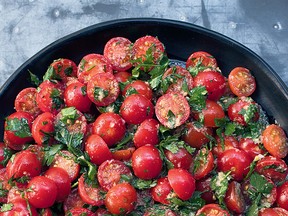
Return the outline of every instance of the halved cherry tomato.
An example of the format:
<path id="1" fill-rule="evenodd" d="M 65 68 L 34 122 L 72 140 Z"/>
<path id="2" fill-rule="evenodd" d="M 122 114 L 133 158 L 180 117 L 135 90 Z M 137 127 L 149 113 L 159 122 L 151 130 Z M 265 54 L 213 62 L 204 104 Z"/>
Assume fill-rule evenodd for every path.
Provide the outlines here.
<path id="1" fill-rule="evenodd" d="M 115 73 L 114 72 L 115 79 L 120 83 L 124 83 L 128 81 L 131 76 L 131 73 L 124 71 L 120 71 Z"/>
<path id="2" fill-rule="evenodd" d="M 217 204 L 207 204 L 202 207 L 202 208 L 197 211 L 196 216 L 203 216 L 201 215 L 206 216 L 230 216 L 230 215 L 227 211 L 223 209 Z"/>
<path id="3" fill-rule="evenodd" d="M 239 142 L 239 148 L 243 150 L 249 154 L 252 159 L 254 159 L 257 155 L 261 154 L 263 155 L 265 154 L 265 150 L 260 147 L 260 144 L 256 144 L 253 140 L 254 139 L 248 138 L 241 138 Z"/>
<path id="4" fill-rule="evenodd" d="M 231 136 L 226 136 L 222 135 L 224 136 L 223 144 L 222 141 L 217 135 L 216 140 L 217 144 L 213 147 L 212 151 L 214 155 L 218 157 L 224 152 L 229 149 L 236 148 L 236 150 L 239 146 L 239 143 L 236 138 L 237 137 Z"/>
<path id="5" fill-rule="evenodd" d="M 124 96 L 128 96 L 132 94 L 140 94 L 144 96 L 149 100 L 153 99 L 152 98 L 152 90 L 148 83 L 145 82 L 141 80 L 135 80 L 125 86 L 125 87 L 122 91 L 122 95 Z"/>
<path id="6" fill-rule="evenodd" d="M 159 178 L 157 181 L 157 185 L 152 188 L 151 189 L 151 195 L 153 199 L 154 200 L 163 204 L 169 205 L 170 201 L 169 200 L 169 194 L 172 193 L 172 187 L 171 187 L 167 177 L 163 177 L 165 178 Z"/>
<path id="7" fill-rule="evenodd" d="M 204 199 L 206 204 L 213 203 L 216 201 L 216 198 L 212 190 L 210 184 L 211 186 L 211 177 L 209 176 L 207 177 L 206 177 L 196 181 L 196 191 L 202 192 L 201 193 L 201 198 Z"/>
<path id="8" fill-rule="evenodd" d="M 10 216 L 21 215 L 38 216 L 38 214 L 35 207 L 30 205 L 26 202 L 28 201 L 22 198 L 18 198 L 17 200 L 13 201 L 13 203 L 8 203 L 8 205 L 11 204 L 11 210 L 6 210 L 8 211 L 1 212 L 1 216 Z"/>
<path id="9" fill-rule="evenodd" d="M 202 179 L 210 173 L 214 167 L 214 160 L 212 152 L 206 149 L 207 148 L 203 148 L 199 150 L 194 159 L 194 163 L 193 176 L 195 179 L 196 180 Z"/>
<path id="10" fill-rule="evenodd" d="M 272 208 L 264 208 L 260 210 L 258 216 L 286 216 L 288 215 L 288 211 L 282 208 L 276 207 Z"/>
<path id="11" fill-rule="evenodd" d="M 288 211 L 288 182 L 285 182 L 277 188 L 277 197 L 276 201 L 279 207 L 283 208 Z"/>
<path id="12" fill-rule="evenodd" d="M 54 60 L 53 63 L 51 63 L 46 73 L 48 73 L 52 75 L 48 77 L 45 77 L 49 79 L 50 80 L 62 80 L 63 82 L 67 82 L 69 77 L 76 77 L 77 75 L 77 65 L 72 60 L 63 58 L 59 58 L 61 59 Z"/>
<path id="13" fill-rule="evenodd" d="M 165 150 L 165 155 L 168 160 L 174 165 L 174 168 L 180 168 L 188 170 L 190 169 L 192 165 L 193 159 L 192 155 L 184 148 L 178 148 L 177 152 L 175 153 L 168 150 Z"/>
<path id="14" fill-rule="evenodd" d="M 36 117 L 37 118 L 33 121 L 32 128 L 32 135 L 34 139 L 35 142 L 39 145 L 48 144 L 52 144 L 53 141 L 55 141 L 53 137 L 54 137 L 54 121 L 55 117 L 52 113 L 48 112 L 44 112 Z"/>
<path id="15" fill-rule="evenodd" d="M 87 205 L 82 199 L 79 194 L 78 189 L 78 187 L 72 189 L 70 193 L 63 203 L 63 208 L 65 213 L 67 213 L 70 209 L 77 208 L 81 208 L 85 205 Z"/>
<path id="16" fill-rule="evenodd" d="M 92 212 L 92 211 L 88 209 L 83 207 L 84 208 L 73 208 L 69 210 L 66 214 L 66 215 L 79 216 L 84 216 L 82 215 L 89 216 L 95 216 L 94 212 Z"/>
<path id="17" fill-rule="evenodd" d="M 112 152 L 113 158 L 113 159 L 117 160 L 126 161 L 131 159 L 132 155 L 135 150 L 135 147 L 130 147 L 126 149 L 122 149 Z"/>
<path id="18" fill-rule="evenodd" d="M 229 183 L 228 189 L 227 189 L 225 197 L 225 203 L 227 207 L 229 210 L 239 214 L 243 213 L 245 210 L 246 206 L 243 194 L 242 195 L 241 187 L 240 183 L 239 183 L 235 181 L 231 181 L 233 182 Z"/>
<path id="19" fill-rule="evenodd" d="M 217 62 L 216 60 L 210 53 L 202 51 L 199 51 L 192 53 L 188 58 L 186 62 L 186 68 L 188 69 L 191 67 L 201 67 L 199 66 L 205 67 L 198 71 L 202 71 L 206 69 L 212 69 L 217 68 Z"/>

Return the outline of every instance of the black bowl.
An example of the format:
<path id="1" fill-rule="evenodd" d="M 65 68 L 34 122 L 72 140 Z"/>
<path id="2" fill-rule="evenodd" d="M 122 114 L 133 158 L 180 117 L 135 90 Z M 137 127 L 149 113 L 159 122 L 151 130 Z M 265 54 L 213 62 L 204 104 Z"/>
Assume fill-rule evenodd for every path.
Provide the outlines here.
<path id="1" fill-rule="evenodd" d="M 7 81 L 0 90 L 1 117 L 0 120 L 0 141 L 3 140 L 3 127 L 5 117 L 13 112 L 14 100 L 18 92 L 22 89 L 31 85 L 28 70 L 35 74 L 41 79 L 46 71 L 50 63 L 57 58 L 68 58 L 78 63 L 85 54 L 92 53 L 102 53 L 105 44 L 111 37 L 120 36 L 126 37 L 133 41 L 142 36 L 147 35 L 157 36 L 164 43 L 169 58 L 185 61 L 192 52 L 200 50 L 206 51 L 212 54 L 217 60 L 220 68 L 224 75 L 228 75 L 232 68 L 239 66 L 247 67 L 251 70 L 257 81 L 257 89 L 253 96 L 256 101 L 260 103 L 269 116 L 273 116 L 286 132 L 288 129 L 288 117 L 287 113 L 288 101 L 288 91 L 287 87 L 269 65 L 253 52 L 239 43 L 227 37 L 217 33 L 192 24 L 176 21 L 161 19 L 140 18 L 142 19 L 127 19 L 111 21 L 94 25 L 67 36 L 51 44 L 32 57 L 19 68 L 15 72 Z"/>

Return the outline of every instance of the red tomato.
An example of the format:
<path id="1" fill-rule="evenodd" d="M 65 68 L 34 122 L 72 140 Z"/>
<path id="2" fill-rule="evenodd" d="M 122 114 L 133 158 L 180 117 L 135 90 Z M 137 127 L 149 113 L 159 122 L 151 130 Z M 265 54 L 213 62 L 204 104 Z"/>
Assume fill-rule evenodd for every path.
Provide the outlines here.
<path id="1" fill-rule="evenodd" d="M 73 208 L 68 211 L 65 215 L 80 216 L 84 216 L 82 215 L 89 216 L 95 216 L 95 215 L 92 211 L 88 209 L 83 207 L 84 208 Z"/>
<path id="2" fill-rule="evenodd" d="M 16 111 L 24 111 L 29 113 L 34 117 L 35 117 L 41 113 L 41 111 L 38 106 L 36 102 L 36 99 L 37 89 L 32 87 L 28 87 L 30 88 L 26 88 L 20 91 L 16 97 L 15 101 L 14 102 L 14 106 Z"/>
<path id="3" fill-rule="evenodd" d="M 61 59 L 54 60 L 50 65 L 47 72 L 49 71 L 51 73 L 52 71 L 52 77 L 48 77 L 49 79 L 56 80 L 62 80 L 65 82 L 67 82 L 68 78 L 77 76 L 77 66 L 72 60 L 68 59 L 60 58 Z"/>
<path id="4" fill-rule="evenodd" d="M 233 148 L 225 151 L 220 155 L 219 156 L 217 162 L 219 172 L 220 171 L 224 172 L 231 171 L 231 174 L 234 180 L 239 181 L 240 181 L 247 175 L 249 171 L 249 167 L 252 160 L 248 154 L 245 151 Z"/>
<path id="5" fill-rule="evenodd" d="M 1 216 L 16 216 L 21 215 L 19 216 L 25 215 L 34 216 L 38 216 L 38 214 L 35 208 L 27 203 L 27 200 L 23 199 L 24 198 L 20 198 L 11 203 L 7 203 L 12 205 L 12 209 L 8 211 L 2 212 L 1 213 L 0 212 Z"/>
<path id="6" fill-rule="evenodd" d="M 207 204 L 202 207 L 202 208 L 197 211 L 196 216 L 230 216 L 230 215 L 227 211 L 223 209 L 217 204 Z"/>
<path id="7" fill-rule="evenodd" d="M 125 71 L 122 71 L 114 73 L 115 79 L 120 83 L 124 83 L 128 81 L 131 76 L 131 73 L 129 73 Z"/>
<path id="8" fill-rule="evenodd" d="M 119 84 L 118 83 L 113 74 L 107 73 L 99 73 L 95 75 L 88 81 L 87 86 L 87 94 L 90 100 L 98 106 L 107 106 L 112 103 L 116 100 L 120 92 Z"/>
<path id="9" fill-rule="evenodd" d="M 87 183 L 84 177 L 84 174 L 82 174 L 80 178 L 78 180 L 78 191 L 80 196 L 84 202 L 90 205 L 96 206 L 100 206 L 104 204 L 104 191 L 100 188 L 92 184 L 92 182 Z"/>
<path id="10" fill-rule="evenodd" d="M 101 208 L 98 208 L 95 213 L 95 216 L 110 216 L 111 213 L 105 209 Z"/>
<path id="11" fill-rule="evenodd" d="M 159 124 L 157 120 L 151 118 L 143 121 L 138 127 L 134 135 L 133 140 L 135 147 L 138 148 L 147 144 L 155 145 L 159 143 L 159 135 L 158 137 Z"/>
<path id="12" fill-rule="evenodd" d="M 193 157 L 192 156 L 185 148 L 178 148 L 178 151 L 175 153 L 170 152 L 172 151 L 166 150 L 165 151 L 165 155 L 168 160 L 173 164 L 174 168 L 180 168 L 188 170 L 190 169 L 193 161 Z"/>
<path id="13" fill-rule="evenodd" d="M 139 124 L 143 122 L 146 119 L 152 118 L 152 117 L 154 113 L 154 107 L 152 103 L 152 102 L 142 95 L 138 94 L 134 94 L 125 98 L 120 108 L 120 114 L 127 123 L 132 124 Z"/>
<path id="14" fill-rule="evenodd" d="M 208 97 L 206 97 L 210 100 L 216 101 L 220 99 L 224 94 L 226 89 L 226 83 L 225 79 L 223 75 L 216 71 L 210 70 L 212 71 L 202 71 L 197 74 L 194 78 L 194 85 L 197 86 L 205 86 L 206 89 L 208 93 Z"/>
<path id="15" fill-rule="evenodd" d="M 157 181 L 157 185 L 152 188 L 151 189 L 151 195 L 154 201 L 159 202 L 163 204 L 169 205 L 170 201 L 169 200 L 169 193 L 171 196 L 172 191 L 172 187 L 171 187 L 167 177 L 163 178 L 159 178 Z"/>
<path id="16" fill-rule="evenodd" d="M 30 151 L 35 154 L 36 154 L 37 157 L 41 164 L 45 164 L 43 163 L 45 154 L 44 149 L 44 147 L 42 146 L 38 146 L 40 145 L 32 144 L 34 145 L 30 145 L 25 149 Z"/>
<path id="17" fill-rule="evenodd" d="M 68 84 L 64 92 L 64 100 L 65 104 L 69 107 L 74 107 L 81 112 L 88 112 L 90 109 L 92 102 L 89 98 L 87 94 L 87 86 L 84 84 L 78 81 L 75 81 L 75 82 Z"/>
<path id="18" fill-rule="evenodd" d="M 213 130 L 204 126 L 198 126 L 193 122 L 185 124 L 187 129 L 186 132 L 183 137 L 183 140 L 187 143 L 192 147 L 199 149 L 201 148 L 201 146 L 209 142 L 210 141 L 209 136 L 212 136 L 213 134 Z"/>
<path id="19" fill-rule="evenodd" d="M 243 96 L 247 96 L 245 97 L 252 95 L 256 88 L 256 84 L 255 79 L 248 69 L 243 67 L 235 67 L 230 73 L 228 77 L 228 83 L 231 90 L 235 95 L 239 97 Z"/>
<path id="20" fill-rule="evenodd" d="M 89 54 L 83 57 L 78 66 L 77 76 L 79 81 L 85 84 L 87 84 L 96 74 L 101 73 L 106 73 L 113 74 L 113 71 L 112 66 L 107 58 L 102 55 L 91 53 L 93 54 Z"/>
<path id="21" fill-rule="evenodd" d="M 89 136 L 85 143 L 85 150 L 88 154 L 92 163 L 99 165 L 105 161 L 113 158 L 111 151 L 109 149 L 107 144 L 106 143 L 99 135 L 94 134 Z"/>
<path id="22" fill-rule="evenodd" d="M 212 170 L 214 167 L 214 158 L 212 152 L 207 150 L 206 148 L 203 148 L 199 150 L 194 159 L 194 164 L 193 177 L 197 180 L 201 179 L 208 175 Z"/>
<path id="23" fill-rule="evenodd" d="M 288 153 L 288 148 L 287 139 L 286 135 L 284 131 L 280 126 L 274 124 L 270 124 L 272 125 L 267 126 L 265 130 L 262 133 L 262 141 L 265 148 L 272 156 L 282 158 L 286 157 Z"/>
<path id="24" fill-rule="evenodd" d="M 288 211 L 288 182 L 285 182 L 277 188 L 277 197 L 276 201 L 279 207 L 283 208 Z"/>
<path id="25" fill-rule="evenodd" d="M 58 192 L 56 197 L 56 201 L 58 202 L 62 202 L 63 201 L 67 198 L 71 191 L 71 183 L 70 178 L 66 170 L 63 169 L 58 167 L 51 167 L 45 172 L 44 176 L 50 179 L 56 184 Z"/>
<path id="26" fill-rule="evenodd" d="M 195 190 L 195 180 L 191 174 L 186 170 L 178 168 L 173 168 L 168 171 L 168 179 L 171 186 L 173 190 L 181 200 L 187 200 L 191 198 Z"/>
<path id="27" fill-rule="evenodd" d="M 201 198 L 204 199 L 206 204 L 213 203 L 216 201 L 215 195 L 214 194 L 212 190 L 210 184 L 211 186 L 211 177 L 207 177 L 196 181 L 196 191 L 202 192 L 201 193 Z"/>
<path id="28" fill-rule="evenodd" d="M 266 156 L 257 162 L 255 170 L 260 174 L 261 174 L 270 179 L 272 179 L 273 182 L 280 182 L 284 180 L 288 172 L 288 168 L 287 165 L 284 160 L 271 156 Z"/>
<path id="29" fill-rule="evenodd" d="M 150 179 L 156 178 L 160 173 L 162 169 L 162 161 L 158 149 L 150 145 L 145 145 L 136 149 L 132 156 L 132 168 L 134 172 L 135 175 L 139 178 L 147 180 Z"/>
<path id="30" fill-rule="evenodd" d="M 108 113 L 103 113 L 99 115 L 93 124 L 92 133 L 101 136 L 101 137 L 107 144 L 110 147 L 114 145 L 118 142 L 122 140 L 122 138 L 125 136 L 126 130 L 124 118 L 123 120 L 120 115 L 115 113 L 110 112 Z"/>
<path id="31" fill-rule="evenodd" d="M 9 190 L 7 196 L 7 202 L 9 203 L 13 203 L 19 199 L 27 199 L 27 194 L 25 190 L 26 188 L 25 186 L 23 191 L 23 188 L 19 188 L 16 186 L 12 186 Z"/>
<path id="32" fill-rule="evenodd" d="M 260 210 L 258 216 L 286 216 L 288 215 L 288 211 L 282 208 L 276 207 L 272 208 L 264 208 Z"/>
<path id="33" fill-rule="evenodd" d="M 130 40 L 126 38 L 122 37 L 115 37 L 111 39 L 105 44 L 104 51 L 104 55 L 109 61 L 112 65 L 113 69 L 119 71 L 124 71 L 129 69 L 132 67 L 131 58 L 131 46 L 132 44 Z"/>
<path id="34" fill-rule="evenodd" d="M 82 208 L 86 203 L 83 201 L 78 192 L 78 188 L 76 188 L 72 190 L 71 191 L 67 198 L 64 200 L 63 205 L 64 212 L 67 213 L 70 209 L 77 208 Z"/>
<path id="35" fill-rule="evenodd" d="M 257 155 L 262 154 L 262 155 L 266 153 L 265 152 L 264 150 L 260 148 L 260 145 L 255 143 L 251 138 L 241 138 L 239 142 L 239 148 L 243 150 L 250 155 L 250 156 L 253 160 Z"/>
<path id="36" fill-rule="evenodd" d="M 149 100 L 153 99 L 152 98 L 152 90 L 148 83 L 145 82 L 141 80 L 136 80 L 134 81 L 133 81 L 127 85 L 125 87 L 122 91 L 122 95 L 125 97 L 126 96 L 128 96 L 132 94 L 140 94 L 144 96 Z"/>
<path id="37" fill-rule="evenodd" d="M 52 113 L 48 112 L 44 112 L 36 117 L 37 118 L 33 121 L 32 128 L 32 135 L 34 139 L 35 142 L 39 145 L 48 144 L 52 144 L 52 143 L 54 140 L 53 136 L 54 130 L 54 116 Z"/>
<path id="38" fill-rule="evenodd" d="M 233 136 L 224 136 L 224 143 L 222 143 L 220 138 L 217 135 L 216 139 L 217 143 L 216 146 L 214 146 L 212 151 L 214 155 L 218 157 L 224 152 L 229 149 L 237 148 L 239 147 L 239 143 L 235 137 Z"/>
<path id="39" fill-rule="evenodd" d="M 37 176 L 33 178 L 32 178 L 28 184 L 27 188 L 30 188 L 28 189 L 27 194 L 28 200 L 30 204 L 37 208 L 47 208 L 53 205 L 56 199 L 58 191 L 57 187 L 54 181 L 44 176 Z"/>
<path id="40" fill-rule="evenodd" d="M 242 195 L 241 187 L 240 183 L 239 183 L 235 181 L 231 181 L 233 182 L 229 183 L 228 189 L 227 189 L 225 197 L 225 203 L 227 207 L 229 210 L 234 212 L 240 214 L 244 212 L 246 208 L 246 205 L 243 194 Z"/>
<path id="41" fill-rule="evenodd" d="M 53 216 L 53 213 L 51 209 L 49 208 L 44 208 L 46 209 L 41 209 L 40 214 L 42 216 Z"/>
<path id="42" fill-rule="evenodd" d="M 111 188 L 106 195 L 105 201 L 105 205 L 109 212 L 113 214 L 126 214 L 130 212 L 134 209 L 135 204 L 137 200 L 137 193 L 135 189 L 128 183 L 120 183 Z"/>
<path id="43" fill-rule="evenodd" d="M 132 155 L 135 150 L 135 147 L 130 147 L 126 149 L 122 149 L 112 152 L 113 158 L 113 159 L 117 160 L 121 160 L 126 161 L 131 159 Z"/>
<path id="44" fill-rule="evenodd" d="M 0 169 L 5 168 L 3 167 L 7 165 L 3 163 L 5 162 L 7 156 L 6 154 L 8 153 L 6 152 L 11 150 L 7 147 L 6 146 L 3 142 L 0 142 Z"/>
<path id="45" fill-rule="evenodd" d="M 33 140 L 31 132 L 33 117 L 30 113 L 19 111 L 20 112 L 15 112 L 8 116 L 5 121 L 4 130 L 4 141 L 6 145 L 10 148 L 14 150 L 20 150 L 23 148 L 24 144 L 31 142 Z"/>
<path id="46" fill-rule="evenodd" d="M 113 160 L 107 160 L 105 161 L 99 166 L 97 174 L 98 181 L 100 185 L 104 190 L 108 191 L 114 186 L 120 182 L 121 182 L 121 176 L 124 175 L 130 178 L 132 178 L 132 174 L 130 170 L 123 162 L 117 160 L 111 159 Z"/>
<path id="47" fill-rule="evenodd" d="M 178 93 L 166 93 L 159 98 L 156 103 L 155 110 L 156 116 L 160 123 L 164 125 L 166 127 L 171 128 L 169 129 L 175 128 L 183 124 L 189 118 L 190 112 L 190 107 L 185 97 L 182 95 Z"/>
<path id="48" fill-rule="evenodd" d="M 209 53 L 202 51 L 199 51 L 192 53 L 189 57 L 186 62 L 186 68 L 188 69 L 191 67 L 197 67 L 201 66 L 204 67 L 201 71 L 207 69 L 207 68 L 211 68 L 212 69 L 217 68 L 217 62 L 215 58 Z"/>
<path id="49" fill-rule="evenodd" d="M 181 94 L 184 96 L 185 96 L 189 93 L 187 92 L 192 89 L 194 85 L 192 76 L 191 75 L 187 70 L 179 66 L 175 66 L 166 70 L 162 77 L 162 83 L 163 81 L 166 85 L 167 83 L 167 89 L 164 93 L 170 93 L 176 92 Z"/>

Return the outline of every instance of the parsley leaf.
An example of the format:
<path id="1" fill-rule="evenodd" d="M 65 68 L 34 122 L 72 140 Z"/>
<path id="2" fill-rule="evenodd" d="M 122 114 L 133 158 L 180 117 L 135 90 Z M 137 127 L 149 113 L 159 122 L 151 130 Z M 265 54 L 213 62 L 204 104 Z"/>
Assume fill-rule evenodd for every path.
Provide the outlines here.
<path id="1" fill-rule="evenodd" d="M 245 122 L 248 123 L 252 121 L 255 115 L 258 111 L 258 106 L 256 104 L 252 103 L 248 105 L 248 107 L 244 109 L 245 108 L 241 109 L 242 110 L 238 113 L 242 115 L 243 115 Z"/>
<path id="2" fill-rule="evenodd" d="M 0 212 L 6 212 L 12 210 L 13 206 L 13 204 L 11 203 L 6 203 L 8 204 L 3 204 L 1 208 Z"/>
<path id="3" fill-rule="evenodd" d="M 41 82 L 39 78 L 29 70 L 28 71 L 30 75 L 30 79 L 31 83 L 35 85 L 35 86 L 39 86 Z"/>
<path id="4" fill-rule="evenodd" d="M 56 72 L 53 66 L 50 65 L 47 70 L 43 77 L 44 82 L 45 80 L 54 81 L 59 80 L 59 81 L 61 80 L 61 76 L 57 73 Z"/>
<path id="5" fill-rule="evenodd" d="M 51 94 L 50 93 L 50 97 L 52 100 L 52 108 L 57 110 L 58 108 L 59 110 L 64 103 L 64 99 L 63 101 L 62 95 L 59 89 L 53 88 Z"/>
<path id="6" fill-rule="evenodd" d="M 44 158 L 43 162 L 45 165 L 50 166 L 52 163 L 54 159 L 56 154 L 61 150 L 62 150 L 64 146 L 62 145 L 50 145 L 52 146 L 48 146 L 44 147 Z"/>
<path id="7" fill-rule="evenodd" d="M 135 188 L 140 190 L 147 189 L 151 188 L 156 186 L 157 182 L 157 179 L 151 180 L 145 180 L 137 178 L 136 178 L 132 180 L 132 184 Z"/>
<path id="8" fill-rule="evenodd" d="M 218 172 L 217 175 L 213 176 L 210 183 L 211 188 L 213 191 L 216 197 L 219 201 L 220 206 L 221 205 L 224 204 L 224 200 L 226 193 L 226 192 L 228 188 L 229 181 L 231 178 L 230 173 L 232 172 L 230 171 L 226 173 L 222 172 Z"/>
<path id="9" fill-rule="evenodd" d="M 197 86 L 190 90 L 189 94 L 188 95 L 189 99 L 188 100 L 189 105 L 191 106 L 192 110 L 199 112 L 200 112 L 205 108 L 206 104 L 207 93 L 208 93 L 205 87 L 203 86 Z"/>
<path id="10" fill-rule="evenodd" d="M 98 86 L 94 87 L 94 90 L 93 95 L 95 100 L 97 101 L 101 101 L 109 95 L 109 91 L 104 89 L 100 87 L 96 87 Z"/>
<path id="11" fill-rule="evenodd" d="M 27 119 L 23 118 L 17 119 L 19 118 L 14 118 L 12 119 L 8 119 L 6 120 L 7 126 L 6 125 L 5 130 L 8 130 L 14 132 L 15 135 L 21 138 L 30 137 L 32 136 L 29 125 Z"/>

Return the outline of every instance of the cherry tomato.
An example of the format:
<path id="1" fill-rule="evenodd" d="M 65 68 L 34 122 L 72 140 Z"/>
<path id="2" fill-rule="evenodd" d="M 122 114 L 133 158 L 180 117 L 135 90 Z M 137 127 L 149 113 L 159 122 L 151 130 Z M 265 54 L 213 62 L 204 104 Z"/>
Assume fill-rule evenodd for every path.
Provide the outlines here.
<path id="1" fill-rule="evenodd" d="M 27 200 L 23 199 L 24 198 L 19 198 L 11 203 L 7 203 L 12 205 L 12 209 L 4 212 L 1 212 L 1 216 L 10 216 L 21 215 L 38 216 L 38 214 L 35 208 L 27 203 Z"/>
<path id="2" fill-rule="evenodd" d="M 262 133 L 262 141 L 265 148 L 271 155 L 276 157 L 283 158 L 287 156 L 288 152 L 288 148 L 287 139 L 286 135 L 284 131 L 280 126 L 274 124 L 270 124 L 272 125 L 267 126 L 265 130 Z"/>
<path id="3" fill-rule="evenodd" d="M 124 83 L 128 81 L 131 76 L 132 75 L 128 72 L 124 71 L 121 71 L 114 73 L 115 79 L 120 83 Z"/>
<path id="4" fill-rule="evenodd" d="M 143 122 L 146 119 L 152 118 L 152 117 L 154 113 L 154 107 L 152 103 L 152 102 L 142 95 L 138 94 L 134 94 L 125 98 L 120 108 L 120 114 L 125 121 L 130 124 L 139 124 Z"/>
<path id="5" fill-rule="evenodd" d="M 45 112 L 35 117 L 37 118 L 33 121 L 32 128 L 32 135 L 34 139 L 35 142 L 39 145 L 48 144 L 52 144 L 53 141 L 55 141 L 53 137 L 54 135 L 54 118 L 55 118 L 53 114 L 49 112 Z"/>
<path id="6" fill-rule="evenodd" d="M 122 95 L 124 96 L 128 96 L 132 94 L 140 94 L 144 96 L 149 100 L 153 99 L 152 98 L 152 90 L 148 83 L 145 82 L 141 80 L 137 80 L 133 81 L 127 85 L 125 87 L 122 91 Z"/>
<path id="7" fill-rule="evenodd" d="M 95 214 L 90 210 L 86 208 L 73 208 L 69 210 L 66 214 L 66 215 L 79 216 L 84 216 L 82 215 L 89 216 L 95 216 Z"/>
<path id="8" fill-rule="evenodd" d="M 130 147 L 126 149 L 122 149 L 112 152 L 113 158 L 113 159 L 117 160 L 126 161 L 130 160 L 134 151 L 135 151 L 135 147 Z"/>
<path id="9" fill-rule="evenodd" d="M 262 154 L 262 155 L 266 153 L 265 152 L 261 147 L 260 149 L 260 144 L 256 144 L 251 138 L 241 138 L 239 142 L 239 148 L 243 150 L 250 155 L 250 156 L 253 160 L 257 155 Z"/>
<path id="10" fill-rule="evenodd" d="M 131 51 L 130 46 L 131 48 L 132 43 L 129 39 L 122 37 L 115 37 L 111 39 L 105 44 L 104 51 L 104 55 L 109 61 L 112 65 L 113 69 L 119 71 L 124 71 L 129 69 L 132 67 L 131 58 Z"/>
<path id="11" fill-rule="evenodd" d="M 240 183 L 239 183 L 235 181 L 231 181 L 233 182 L 229 183 L 228 189 L 227 189 L 225 197 L 225 203 L 227 207 L 229 210 L 239 214 L 243 213 L 245 210 L 246 206 L 243 194 L 242 195 L 241 187 Z"/>
<path id="12" fill-rule="evenodd" d="M 101 137 L 107 144 L 110 147 L 114 145 L 118 142 L 121 141 L 124 136 L 125 136 L 126 130 L 125 122 L 120 115 L 115 113 L 110 112 L 108 113 L 103 113 L 99 115 L 93 124 L 92 133 L 101 136 Z"/>
<path id="13" fill-rule="evenodd" d="M 204 199 L 206 204 L 213 203 L 216 201 L 215 195 L 214 194 L 212 190 L 210 184 L 211 186 L 211 177 L 206 177 L 196 181 L 196 191 L 202 192 L 201 193 L 201 198 Z"/>
<path id="14" fill-rule="evenodd" d="M 277 188 L 277 197 L 276 201 L 279 207 L 283 208 L 288 211 L 288 182 L 285 182 Z"/>
<path id="15" fill-rule="evenodd" d="M 175 128 L 183 124 L 189 118 L 190 112 L 190 107 L 185 97 L 182 95 L 178 93 L 167 93 L 158 98 L 158 99 L 156 103 L 155 110 L 156 116 L 160 123 L 164 125 L 165 127 L 170 128 L 170 129 Z"/>
<path id="16" fill-rule="evenodd" d="M 288 215 L 288 211 L 282 208 L 276 207 L 272 208 L 264 208 L 260 210 L 258 216 L 284 216 Z"/>
<path id="17" fill-rule="evenodd" d="M 172 187 L 171 187 L 167 177 L 163 178 L 159 178 L 157 181 L 157 185 L 152 188 L 151 189 L 151 195 L 154 201 L 159 202 L 163 204 L 169 205 L 170 201 L 169 200 L 169 193 L 171 196 L 172 191 Z"/>
<path id="18" fill-rule="evenodd" d="M 224 136 L 223 144 L 221 140 L 217 135 L 216 140 L 217 144 L 213 147 L 212 151 L 215 156 L 219 157 L 219 155 L 220 155 L 227 150 L 230 149 L 236 148 L 236 150 L 239 146 L 239 143 L 235 137 L 233 136 Z"/>
<path id="19" fill-rule="evenodd" d="M 235 95 L 239 97 L 243 96 L 247 96 L 245 97 L 252 95 L 256 88 L 256 84 L 255 79 L 251 73 L 247 68 L 241 67 L 235 67 L 229 74 L 228 79 L 228 83 L 231 90 Z"/>
<path id="20" fill-rule="evenodd" d="M 77 66 L 72 60 L 63 58 L 59 58 L 61 59 L 54 60 L 53 63 L 51 63 L 46 73 L 51 74 L 51 76 L 49 77 L 45 77 L 48 78 L 50 80 L 61 80 L 65 82 L 67 82 L 68 78 L 77 76 Z"/>
<path id="21" fill-rule="evenodd" d="M 201 179 L 208 175 L 212 170 L 214 167 L 214 160 L 212 152 L 206 149 L 207 148 L 203 148 L 199 150 L 194 159 L 194 164 L 193 177 L 197 180 Z"/>
<path id="22" fill-rule="evenodd" d="M 210 100 L 216 101 L 220 99 L 224 94 L 226 89 L 226 83 L 225 79 L 223 75 L 216 71 L 210 70 L 212 71 L 202 71 L 197 74 L 194 78 L 194 85 L 197 86 L 205 86 L 206 89 L 208 93 L 208 97 L 206 97 Z"/>
<path id="23" fill-rule="evenodd" d="M 184 148 L 178 148 L 177 152 L 175 152 L 175 153 L 168 150 L 165 150 L 165 155 L 168 160 L 173 164 L 174 168 L 180 168 L 188 170 L 191 168 L 193 159 L 192 155 Z"/>
<path id="24" fill-rule="evenodd" d="M 82 199 L 79 194 L 78 191 L 78 187 L 77 187 L 72 190 L 71 191 L 67 198 L 64 200 L 63 205 L 64 212 L 67 213 L 70 209 L 77 208 L 82 208 L 85 204 L 87 205 Z"/>
<path id="25" fill-rule="evenodd" d="M 191 67 L 197 67 L 201 66 L 205 68 L 202 69 L 198 71 L 200 71 L 211 68 L 212 69 L 217 68 L 217 62 L 216 60 L 210 53 L 202 51 L 199 51 L 192 53 L 188 58 L 186 62 L 186 68 L 188 69 Z"/>
<path id="26" fill-rule="evenodd" d="M 202 207 L 202 208 L 197 211 L 196 216 L 203 216 L 201 215 L 206 216 L 206 215 L 209 216 L 228 216 L 230 215 L 227 211 L 223 209 L 217 204 L 207 204 Z"/>
<path id="27" fill-rule="evenodd" d="M 134 172 L 135 175 L 139 178 L 147 180 L 150 179 L 156 178 L 160 173 L 162 169 L 162 161 L 158 149 L 150 145 L 145 145 L 135 150 L 132 156 L 132 168 Z"/>
<path id="28" fill-rule="evenodd" d="M 11 156 L 13 152 L 12 151 L 9 147 L 5 147 L 7 146 L 2 142 L 0 142 L 0 170 L 5 167 L 6 167 L 9 157 Z"/>

